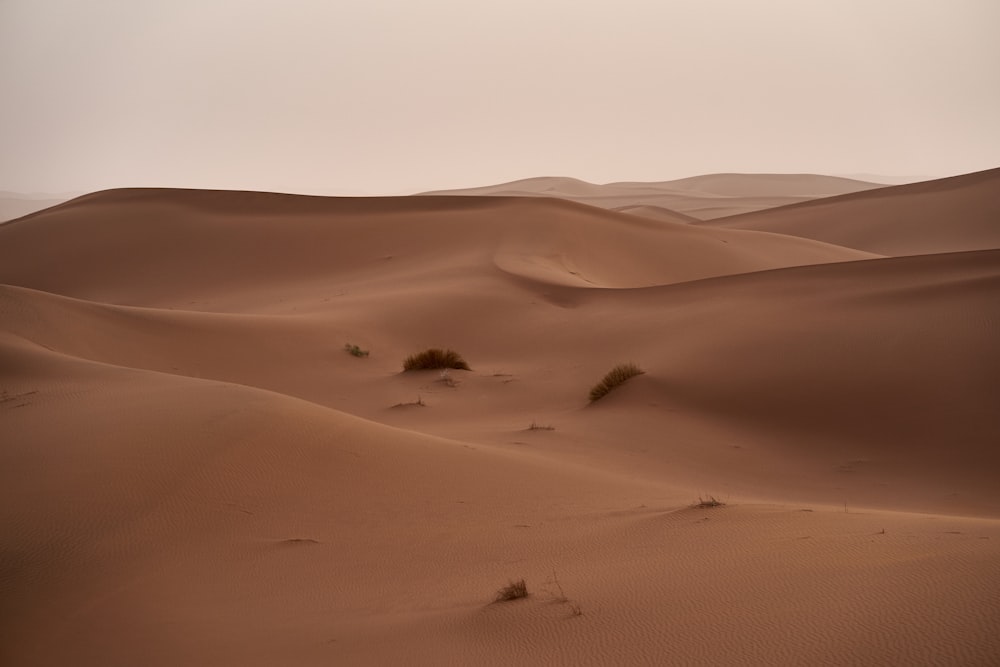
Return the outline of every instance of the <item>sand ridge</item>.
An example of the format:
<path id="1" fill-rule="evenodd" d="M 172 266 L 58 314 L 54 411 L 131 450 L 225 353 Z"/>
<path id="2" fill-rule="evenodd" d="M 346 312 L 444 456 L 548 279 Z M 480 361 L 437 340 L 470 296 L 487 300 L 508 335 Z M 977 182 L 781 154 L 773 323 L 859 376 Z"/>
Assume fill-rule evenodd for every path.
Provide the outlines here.
<path id="1" fill-rule="evenodd" d="M 136 305 L 186 305 L 176 297 L 212 287 L 225 294 L 323 278 L 342 284 L 377 281 L 408 284 L 415 274 L 453 270 L 483 271 L 490 255 L 503 270 L 566 283 L 614 287 L 658 284 L 793 265 L 866 258 L 874 255 L 807 240 L 758 233 L 702 229 L 685 224 L 652 221 L 563 201 L 543 199 L 428 197 L 356 199 L 309 197 L 276 194 L 170 190 L 128 190 L 99 193 L 0 226 L 0 282 L 106 301 Z M 112 264 L 103 260 L 105 252 L 118 258 Z M 157 289 L 162 296 L 149 300 Z"/>
<path id="2" fill-rule="evenodd" d="M 423 195 L 537 197 L 553 197 L 615 210 L 627 207 L 641 207 L 636 213 L 658 219 L 664 218 L 663 208 L 678 217 L 706 220 L 810 201 L 814 199 L 879 188 L 881 184 L 844 178 L 809 174 L 712 174 L 663 182 L 618 182 L 599 185 L 567 177 L 538 177 L 478 188 L 428 192 Z"/>
<path id="3" fill-rule="evenodd" d="M 750 213 L 711 221 L 708 225 L 720 228 L 767 231 L 803 237 L 886 255 L 910 255 L 998 248 L 1000 240 L 1000 168 L 966 175 L 837 196 L 759 213 Z"/>

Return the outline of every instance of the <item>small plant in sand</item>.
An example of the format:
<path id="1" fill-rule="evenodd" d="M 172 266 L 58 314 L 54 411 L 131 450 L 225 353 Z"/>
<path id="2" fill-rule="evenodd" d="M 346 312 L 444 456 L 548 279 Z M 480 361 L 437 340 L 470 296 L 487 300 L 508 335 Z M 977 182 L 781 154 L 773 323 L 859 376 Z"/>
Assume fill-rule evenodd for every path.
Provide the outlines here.
<path id="1" fill-rule="evenodd" d="M 401 402 L 396 404 L 391 407 L 395 408 L 407 407 L 410 406 L 425 407 L 426 403 L 422 399 L 422 398 L 419 394 L 415 401 L 405 402 Z"/>
<path id="2" fill-rule="evenodd" d="M 555 430 L 555 427 L 550 425 L 545 425 L 539 424 L 533 421 L 528 428 L 529 431 L 542 430 L 550 431 Z"/>
<path id="3" fill-rule="evenodd" d="M 516 581 L 511 581 L 505 586 L 498 590 L 494 598 L 494 602 L 505 602 L 527 597 L 528 593 L 524 578 Z"/>
<path id="4" fill-rule="evenodd" d="M 544 583 L 552 588 L 544 589 L 555 602 L 562 604 L 568 604 L 572 616 L 579 616 L 583 615 L 582 609 L 580 605 L 570 600 L 566 595 L 557 576 L 553 569 L 552 578 Z"/>
<path id="5" fill-rule="evenodd" d="M 614 389 L 633 377 L 645 373 L 637 364 L 631 363 L 620 364 L 616 366 L 605 375 L 603 379 L 590 390 L 589 398 L 591 402 L 598 400 Z"/>
<path id="6" fill-rule="evenodd" d="M 705 498 L 699 497 L 698 501 L 691 506 L 694 508 L 702 509 L 723 507 L 726 503 L 717 499 L 713 496 L 708 496 Z"/>
<path id="7" fill-rule="evenodd" d="M 466 361 L 456 352 L 450 349 L 432 348 L 408 357 L 403 362 L 404 371 L 432 369 L 447 369 L 470 370 Z"/>
<path id="8" fill-rule="evenodd" d="M 356 357 L 363 358 L 369 356 L 369 351 L 361 349 L 358 345 L 347 343 L 349 344 L 345 344 L 344 349 L 350 354 Z"/>

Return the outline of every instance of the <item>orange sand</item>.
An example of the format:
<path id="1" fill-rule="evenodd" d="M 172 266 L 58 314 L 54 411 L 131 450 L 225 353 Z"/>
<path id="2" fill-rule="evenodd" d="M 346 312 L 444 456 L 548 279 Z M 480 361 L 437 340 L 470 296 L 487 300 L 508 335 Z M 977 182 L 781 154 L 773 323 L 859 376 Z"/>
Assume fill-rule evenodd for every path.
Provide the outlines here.
<path id="1" fill-rule="evenodd" d="M 490 196 L 341 199 L 240 192 L 123 190 L 95 193 L 0 226 L 0 665 L 605 665 L 609 664 L 758 665 L 987 665 L 1000 663 L 1000 415 L 1000 279 L 996 171 L 968 177 L 839 196 L 703 225 L 637 197 L 622 213 L 556 199 Z M 400 372 L 403 357 L 435 345 L 460 351 L 474 370 Z M 633 360 L 647 371 L 591 405 L 586 395 L 607 369 Z M 820 192 L 802 177 L 759 193 L 778 199 Z M 490 604 L 497 588 L 519 577 L 528 582 L 528 599 Z M 898 211 L 926 212 L 913 235 L 901 233 Z M 819 232 L 823 220 L 851 220 L 844 239 Z M 709 495 L 728 503 L 715 509 L 690 506 Z M 366 359 L 346 353 L 347 342 L 371 351 Z"/>

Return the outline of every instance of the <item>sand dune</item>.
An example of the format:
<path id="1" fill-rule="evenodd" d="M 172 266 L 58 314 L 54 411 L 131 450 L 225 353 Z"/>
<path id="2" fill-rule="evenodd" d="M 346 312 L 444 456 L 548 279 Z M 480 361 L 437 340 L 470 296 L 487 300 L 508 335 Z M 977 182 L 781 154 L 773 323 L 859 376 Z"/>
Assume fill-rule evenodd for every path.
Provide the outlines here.
<path id="1" fill-rule="evenodd" d="M 312 280 L 337 280 L 337 292 L 349 284 L 371 286 L 373 281 L 403 285 L 460 270 L 480 272 L 490 269 L 490 259 L 503 270 L 560 283 L 612 287 L 644 286 L 786 266 L 849 260 L 875 256 L 811 241 L 758 233 L 700 229 L 685 224 L 655 223 L 574 203 L 543 199 L 424 197 L 369 199 L 343 199 L 270 194 L 164 190 L 128 190 L 97 193 L 0 227 L 0 281 L 74 296 L 135 305 L 183 305 L 212 293 L 230 298 L 239 293 L 280 290 L 283 284 Z"/>
<path id="2" fill-rule="evenodd" d="M 845 195 L 765 212 L 742 215 L 713 221 L 708 225 L 719 228 L 757 230 L 799 236 L 885 255 L 909 255 L 1000 248 L 1000 168 L 972 174 Z"/>
<path id="3" fill-rule="evenodd" d="M 651 220 L 551 199 L 449 198 L 331 199 L 255 193 L 129 190 L 97 193 L 0 227 L 0 597 L 0 663 L 108 665 L 535 664 L 994 664 L 1000 657 L 997 559 L 1000 547 L 996 398 L 1000 393 L 1000 249 L 889 258 L 783 235 Z M 451 346 L 468 358 L 472 371 L 401 373 L 401 359 L 428 346 Z M 591 405 L 587 391 L 612 365 L 632 359 L 647 371 Z M 523 576 L 532 595 L 521 601 L 490 604 L 498 587 Z M 690 506 L 710 494 L 728 503 L 715 509 Z M 345 342 L 371 351 L 364 359 L 346 353 Z"/>
<path id="4" fill-rule="evenodd" d="M 663 207 L 647 205 L 627 205 L 613 209 L 618 212 L 666 222 L 679 223 L 693 223 L 698 221 L 698 219 Z"/>
<path id="5" fill-rule="evenodd" d="M 603 208 L 618 210 L 627 207 L 651 207 L 702 220 L 706 220 L 808 201 L 818 198 L 884 187 L 880 184 L 837 177 L 806 174 L 713 174 L 664 182 L 621 182 L 598 185 L 567 177 L 542 177 L 526 179 L 485 187 L 429 192 L 424 195 L 547 197 L 565 199 Z M 657 212 L 654 218 L 662 218 L 663 212 Z"/>
<path id="6" fill-rule="evenodd" d="M 297 315 L 236 315 L 111 306 L 7 286 L 0 294 L 0 306 L 9 332 L 60 353 L 120 366 L 212 379 L 272 390 L 393 423 L 450 437 L 501 442 L 532 421 L 584 420 L 593 429 L 616 401 L 627 412 L 648 405 L 624 449 L 652 448 L 669 461 L 675 453 L 657 442 L 674 429 L 726 424 L 734 433 L 797 443 L 791 451 L 780 450 L 771 465 L 779 465 L 789 457 L 821 455 L 830 472 L 854 459 L 917 465 L 925 473 L 891 498 L 892 509 L 999 511 L 992 489 L 990 446 L 1000 434 L 993 409 L 1000 373 L 994 347 L 998 309 L 994 298 L 1000 283 L 997 252 L 981 252 L 809 267 L 638 290 L 581 290 L 539 282 L 529 286 L 502 276 L 476 282 L 477 292 L 494 294 L 489 300 L 443 289 L 415 311 L 392 300 L 372 305 L 370 298 L 314 303 L 310 312 Z M 415 347 L 432 345 L 446 327 L 448 341 L 476 360 L 477 373 L 459 375 L 467 390 L 453 391 L 433 375 L 398 376 L 399 361 Z M 649 373 L 593 410 L 584 411 L 586 389 L 623 355 L 640 360 Z M 815 501 L 836 502 L 844 480 L 835 475 L 824 482 L 813 478 L 798 492 Z M 360 363 L 342 351 L 343 342 L 354 340 L 377 350 L 377 358 Z M 413 415 L 387 410 L 420 396 L 441 406 Z M 755 495 L 766 494 L 770 479 L 753 486 L 744 470 L 741 483 Z M 882 494 L 858 490 L 869 504 L 878 504 Z M 616 351 L 624 329 L 630 333 L 627 350 Z M 570 343 L 578 355 L 566 359 L 559 351 Z M 615 411 L 608 427 L 622 429 Z M 887 466 L 883 481 L 896 473 L 896 466 Z M 903 502 L 920 488 L 915 505 Z M 732 483 L 722 474 L 712 486 Z M 954 480 L 941 476 L 954 465 Z M 961 487 L 962 499 L 946 496 Z M 539 333 L 563 329 L 559 337 Z M 898 483 L 915 479 L 911 470 Z M 421 322 L 420 311 L 434 314 Z"/>
<path id="7" fill-rule="evenodd" d="M 71 195 L 24 194 L 8 192 L 0 192 L 0 222 L 11 220 L 60 204 L 70 199 Z"/>
<path id="8" fill-rule="evenodd" d="M 983 574 L 999 535 L 994 521 L 880 513 L 844 514 L 820 507 L 742 505 L 708 511 L 684 509 L 685 495 L 665 486 L 539 458 L 528 452 L 444 441 L 371 424 L 310 404 L 237 386 L 82 362 L 21 343 L 4 343 L 3 354 L 19 358 L 13 391 L 34 387 L 21 408 L 5 408 L 6 456 L 19 458 L 18 470 L 4 466 L 4 490 L 3 523 L 16 548 L 7 550 L 2 619 L 15 641 L 4 642 L 4 658 L 16 664 L 73 662 L 77 664 L 298 664 L 416 662 L 599 664 L 612 660 L 652 663 L 669 654 L 692 664 L 820 660 L 832 654 L 844 661 L 942 659 L 985 664 L 996 626 L 979 613 L 991 603 Z M 527 577 L 534 595 L 521 603 L 488 605 L 493 590 L 511 577 Z M 887 607 L 908 622 L 873 634 Z M 551 579 L 553 570 L 569 600 L 563 603 Z M 867 562 L 897 562 L 869 574 Z M 38 412 L 62 416 L 39 424 Z"/>
<path id="9" fill-rule="evenodd" d="M 848 178 L 811 174 L 754 174 L 722 173 L 704 175 L 657 183 L 658 187 L 669 188 L 735 197 L 789 196 L 812 197 L 827 197 L 876 189 L 884 187 L 881 183 L 871 182 Z M 628 183 L 615 183 L 614 186 L 621 187 L 633 185 Z"/>

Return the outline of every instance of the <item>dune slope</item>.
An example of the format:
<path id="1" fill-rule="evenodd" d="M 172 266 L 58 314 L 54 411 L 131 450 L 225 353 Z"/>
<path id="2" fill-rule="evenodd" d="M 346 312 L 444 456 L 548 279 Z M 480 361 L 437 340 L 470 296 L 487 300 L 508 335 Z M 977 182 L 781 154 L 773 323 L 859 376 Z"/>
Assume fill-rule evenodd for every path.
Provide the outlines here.
<path id="1" fill-rule="evenodd" d="M 689 495 L 663 483 L 540 456 L 526 449 L 450 442 L 365 422 L 310 403 L 234 385 L 83 362 L 5 335 L 1 353 L 11 400 L 4 402 L 3 511 L 5 543 L 0 620 L 10 637 L 0 655 L 12 664 L 301 664 L 356 663 L 606 664 L 609 660 L 648 664 L 672 656 L 691 664 L 810 662 L 952 661 L 986 665 L 996 654 L 991 574 L 1000 528 L 994 520 L 854 511 L 800 504 L 783 507 L 743 503 L 709 510 L 687 509 Z M 529 599 L 492 606 L 492 591 L 518 576 L 528 579 Z M 873 631 L 888 610 L 907 622 Z"/>
<path id="2" fill-rule="evenodd" d="M 885 255 L 909 255 L 1000 248 L 1000 168 L 977 173 L 850 194 L 766 211 L 713 220 L 706 225 L 717 228 L 759 230 L 808 238 Z"/>
<path id="3" fill-rule="evenodd" d="M 352 199 L 203 191 L 127 190 L 97 193 L 0 227 L 0 282 L 115 303 L 184 306 L 213 295 L 230 298 L 241 292 L 269 291 L 311 280 L 325 281 L 332 291 L 357 283 L 405 284 L 417 276 L 454 271 L 480 272 L 489 268 L 490 259 L 506 271 L 568 284 L 620 287 L 660 284 L 785 266 L 857 259 L 874 255 L 805 240 L 751 232 L 701 229 L 684 224 L 658 223 L 568 202 L 545 200 L 435 197 Z"/>
<path id="4" fill-rule="evenodd" d="M 509 664 L 995 664 L 1000 657 L 997 559 L 1000 555 L 999 419 L 1000 249 L 889 258 L 776 234 L 649 220 L 550 199 L 452 198 L 330 199 L 254 193 L 132 190 L 97 193 L 0 227 L 0 664 L 158 665 Z M 430 346 L 454 347 L 473 370 L 402 372 L 402 358 Z M 592 404 L 587 391 L 613 364 L 634 360 L 646 371 Z M 523 576 L 528 598 L 493 604 L 496 589 Z M 344 350 L 349 342 L 370 352 L 360 359 Z M 698 507 L 699 496 L 726 504 Z"/>

